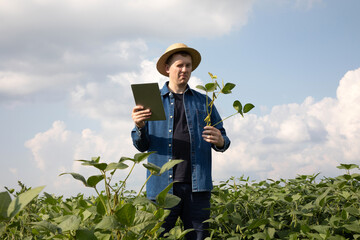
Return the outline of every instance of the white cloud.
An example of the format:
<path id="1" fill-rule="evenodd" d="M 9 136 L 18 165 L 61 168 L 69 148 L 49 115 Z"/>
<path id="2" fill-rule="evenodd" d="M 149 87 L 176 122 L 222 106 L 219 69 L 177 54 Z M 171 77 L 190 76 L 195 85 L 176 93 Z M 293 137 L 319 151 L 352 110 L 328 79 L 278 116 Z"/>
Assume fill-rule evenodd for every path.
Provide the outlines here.
<path id="1" fill-rule="evenodd" d="M 78 140 L 79 136 L 67 130 L 64 122 L 56 121 L 49 130 L 45 131 L 46 132 L 36 134 L 35 137 L 25 143 L 25 146 L 31 150 L 35 160 L 37 168 L 44 171 L 53 166 L 57 166 L 62 163 L 65 159 L 72 159 L 75 144 Z"/>
<path id="2" fill-rule="evenodd" d="M 90 82 L 85 85 L 78 85 L 71 93 L 71 104 L 74 111 L 85 116 L 98 120 L 103 124 L 106 122 L 115 122 L 121 120 L 127 121 L 131 120 L 131 113 L 132 109 L 135 104 L 132 92 L 130 85 L 136 83 L 143 83 L 158 82 L 160 89 L 168 79 L 158 73 L 155 66 L 157 59 L 155 60 L 144 60 L 140 63 L 140 67 L 139 71 L 121 72 L 117 74 L 107 76 L 107 78 L 102 82 Z M 202 83 L 200 79 L 193 75 L 189 83 L 191 87 L 195 88 L 195 86 Z"/>
<path id="3" fill-rule="evenodd" d="M 223 180 L 231 176 L 251 175 L 256 180 L 270 178 L 291 178 L 299 174 L 313 174 L 320 172 L 326 176 L 334 176 L 342 173 L 335 167 L 343 163 L 353 163 L 360 164 L 359 154 L 360 136 L 360 109 L 359 105 L 360 99 L 360 68 L 356 70 L 347 72 L 340 82 L 337 92 L 337 99 L 325 98 L 316 103 L 310 96 L 301 104 L 290 104 L 273 107 L 270 114 L 260 117 L 250 114 L 243 119 L 237 117 L 226 121 L 225 126 L 232 141 L 232 147 L 224 154 L 215 154 L 214 167 L 214 178 Z"/>
<path id="4" fill-rule="evenodd" d="M 125 71 L 131 69 L 136 68 L 141 60 L 143 52 L 147 50 L 146 44 L 141 40 L 135 40 L 131 42 L 125 41 L 119 41 L 104 46 L 100 46 L 100 49 L 96 46 L 83 52 L 77 49 L 71 50 L 64 50 L 64 52 L 59 52 L 57 58 L 51 59 L 34 53 L 34 57 L 29 58 L 25 56 L 20 62 L 15 59 L 12 60 L 13 56 L 9 60 L 5 59 L 2 61 L 0 56 L 0 69 L 10 69 L 7 71 L 0 71 L 0 100 L 2 97 L 4 102 L 25 100 L 37 97 L 41 97 L 47 99 L 64 99 L 73 87 L 80 84 L 85 84 L 88 82 L 101 82 L 106 79 L 106 75 L 120 71 Z"/>
<path id="5" fill-rule="evenodd" d="M 9 170 L 13 175 L 18 176 L 18 169 L 16 168 L 10 168 Z"/>
<path id="6" fill-rule="evenodd" d="M 249 176 L 257 180 L 269 178 L 292 178 L 299 174 L 313 174 L 320 172 L 326 176 L 334 176 L 342 173 L 335 167 L 342 163 L 359 163 L 360 125 L 360 110 L 357 105 L 360 95 L 360 68 L 349 72 L 341 79 L 337 93 L 337 99 L 325 98 L 317 102 L 311 97 L 306 98 L 302 104 L 287 104 L 273 107 L 270 114 L 259 117 L 250 113 L 243 118 L 236 116 L 224 122 L 232 142 L 230 149 L 224 153 L 214 153 L 213 170 L 215 180 L 224 180 L 232 176 L 238 177 L 242 175 Z M 87 87 L 78 99 L 74 100 L 79 105 L 84 104 L 89 117 L 93 117 L 101 122 L 102 129 L 98 133 L 86 128 L 80 134 L 66 130 L 65 123 L 57 121 L 47 132 L 37 134 L 34 138 L 28 141 L 26 145 L 32 152 L 39 168 L 49 170 L 50 165 L 57 174 L 61 171 L 75 171 L 87 176 L 97 173 L 71 160 L 76 159 L 89 159 L 94 156 L 100 156 L 106 162 L 115 162 L 122 156 L 133 156 L 136 152 L 132 145 L 130 137 L 130 131 L 133 125 L 129 113 L 125 111 L 112 115 L 106 112 L 113 107 L 106 107 L 109 98 L 116 95 L 107 92 L 110 88 L 114 88 L 118 82 L 109 77 L 110 86 L 105 83 L 96 87 Z M 134 178 L 130 181 L 130 185 L 137 190 L 144 181 L 145 171 L 140 165 L 133 174 Z M 60 184 L 57 177 L 54 181 L 54 186 L 58 191 L 71 187 L 75 193 L 81 185 L 72 186 L 72 181 L 67 180 Z M 143 66 L 143 70 L 134 74 L 140 76 L 145 74 L 147 67 Z M 119 173 L 119 180 L 126 173 Z M 123 104 L 129 104 L 126 99 Z M 128 118 L 121 116 L 124 113 Z M 123 78 L 125 82 L 130 80 Z"/>
<path id="7" fill-rule="evenodd" d="M 238 1 L 189 1 L 148 1 L 144 0 L 126 1 L 108 0 L 104 1 L 90 0 L 71 1 L 11 0 L 0 1 L 0 53 L 0 101 L 7 103 L 14 101 L 26 101 L 40 96 L 43 99 L 53 98 L 64 99 L 67 93 L 74 85 L 92 82 L 101 82 L 108 76 L 114 76 L 120 72 L 129 72 L 136 71 L 143 59 L 144 53 L 149 54 L 146 44 L 143 39 L 148 38 L 164 41 L 184 41 L 190 38 L 220 36 L 246 24 L 254 0 Z"/>
<path id="8" fill-rule="evenodd" d="M 8 0 L 0 2 L 0 14 L 4 20 L 0 26 L 0 30 L 4 33 L 0 39 L 5 42 L 26 36 L 30 41 L 34 38 L 43 37 L 43 41 L 49 40 L 54 41 L 65 41 L 90 39 L 94 41 L 98 39 L 111 39 L 127 36 L 133 38 L 148 36 L 167 37 L 179 37 L 179 35 L 208 36 L 220 36 L 227 33 L 237 27 L 245 25 L 254 0 L 240 1 L 235 0 L 225 1 L 205 0 L 195 1 L 186 0 L 181 1 L 177 0 L 165 2 L 161 0 L 149 1 L 144 0 L 124 1 L 109 0 L 103 1 L 57 1 L 53 0 L 45 1 L 12 1 Z M 180 34 L 178 26 L 182 26 Z"/>
<path id="9" fill-rule="evenodd" d="M 38 133 L 24 144 L 32 153 L 36 168 L 33 170 L 34 174 L 33 179 L 36 184 L 47 184 L 47 192 L 54 192 L 67 195 L 92 190 L 85 190 L 83 185 L 69 175 L 59 176 L 60 173 L 64 173 L 75 172 L 81 174 L 86 178 L 91 176 L 101 174 L 98 170 L 92 167 L 81 165 L 81 162 L 74 160 L 90 160 L 91 158 L 100 156 L 102 162 L 116 162 L 123 156 L 132 157 L 136 152 L 134 148 L 129 148 L 132 144 L 130 138 L 130 133 L 132 124 L 121 122 L 111 124 L 109 130 L 106 126 L 98 133 L 86 128 L 80 133 L 67 130 L 65 123 L 61 121 L 55 121 L 50 129 L 44 132 Z M 138 186 L 145 181 L 145 173 L 143 167 L 137 167 L 128 185 L 134 189 L 138 190 Z M 113 183 L 121 179 L 127 174 L 128 170 L 118 172 L 114 179 Z M 101 183 L 99 189 L 103 189 Z M 12 170 L 14 174 L 17 172 Z"/>
<path id="10" fill-rule="evenodd" d="M 54 92 L 55 91 L 59 91 L 59 88 L 69 85 L 75 80 L 79 79 L 81 76 L 81 74 L 72 73 L 64 74 L 58 74 L 50 76 L 38 75 L 34 75 L 22 73 L 14 72 L 0 72 L 0 94 L 5 94 L 9 96 L 16 97 L 31 94 L 35 92 L 40 92 L 45 90 Z"/>

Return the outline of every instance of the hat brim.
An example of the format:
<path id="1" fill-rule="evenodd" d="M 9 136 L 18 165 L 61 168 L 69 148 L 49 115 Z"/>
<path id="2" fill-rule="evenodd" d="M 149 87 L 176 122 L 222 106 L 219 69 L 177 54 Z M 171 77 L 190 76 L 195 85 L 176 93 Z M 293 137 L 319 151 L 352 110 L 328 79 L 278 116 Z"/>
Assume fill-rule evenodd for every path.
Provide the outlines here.
<path id="1" fill-rule="evenodd" d="M 166 52 L 160 57 L 157 63 L 157 69 L 159 73 L 163 75 L 168 77 L 169 75 L 166 71 L 166 62 L 171 55 L 177 52 L 181 52 L 183 51 L 189 53 L 192 59 L 192 71 L 194 71 L 199 65 L 201 61 L 201 57 L 200 53 L 196 50 L 192 48 L 186 47 L 179 47 L 181 48 L 176 48 Z"/>

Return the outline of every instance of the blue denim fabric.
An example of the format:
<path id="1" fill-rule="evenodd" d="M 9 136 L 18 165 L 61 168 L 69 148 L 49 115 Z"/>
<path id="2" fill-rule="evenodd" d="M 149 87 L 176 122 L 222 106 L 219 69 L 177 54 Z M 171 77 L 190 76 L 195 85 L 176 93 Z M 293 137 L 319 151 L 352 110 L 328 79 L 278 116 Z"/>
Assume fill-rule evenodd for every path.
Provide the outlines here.
<path id="1" fill-rule="evenodd" d="M 190 134 L 191 154 L 192 184 L 192 192 L 211 191 L 213 187 L 211 171 L 212 164 L 211 157 L 211 147 L 216 151 L 223 152 L 229 147 L 230 141 L 226 134 L 223 124 L 219 123 L 216 127 L 220 130 L 224 139 L 224 146 L 220 149 L 213 145 L 203 140 L 202 135 L 203 129 L 206 124 L 204 120 L 207 114 L 206 103 L 206 95 L 200 93 L 188 87 L 184 94 L 184 101 L 185 113 Z M 168 90 L 168 81 L 161 90 L 161 94 L 165 112 L 167 119 L 163 121 L 147 121 L 145 127 L 140 129 L 136 127 L 132 130 L 131 134 L 134 146 L 141 152 L 148 151 L 156 151 L 156 153 L 150 155 L 147 161 L 160 167 L 172 158 L 173 117 L 174 115 L 174 99 L 173 94 Z M 171 169 L 160 176 L 152 176 L 147 183 L 147 197 L 154 200 L 158 194 L 173 181 L 173 173 Z M 214 123 L 221 121 L 221 118 L 215 107 L 213 107 L 211 118 L 211 122 Z M 151 173 L 148 170 L 147 175 Z"/>

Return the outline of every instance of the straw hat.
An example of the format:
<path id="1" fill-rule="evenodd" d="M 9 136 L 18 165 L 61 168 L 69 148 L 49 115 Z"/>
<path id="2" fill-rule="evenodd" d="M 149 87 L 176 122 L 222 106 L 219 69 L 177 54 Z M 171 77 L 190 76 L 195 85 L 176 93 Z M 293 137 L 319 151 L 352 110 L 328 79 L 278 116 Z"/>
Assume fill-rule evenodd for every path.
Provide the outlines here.
<path id="1" fill-rule="evenodd" d="M 173 54 L 177 52 L 184 51 L 188 53 L 189 53 L 192 58 L 192 71 L 196 69 L 200 63 L 201 59 L 201 55 L 200 54 L 197 50 L 193 49 L 182 43 L 176 43 L 171 45 L 166 49 L 166 50 L 164 54 L 160 57 L 157 63 L 157 69 L 159 73 L 165 76 L 169 76 L 167 72 L 166 71 L 166 62 L 169 57 Z"/>

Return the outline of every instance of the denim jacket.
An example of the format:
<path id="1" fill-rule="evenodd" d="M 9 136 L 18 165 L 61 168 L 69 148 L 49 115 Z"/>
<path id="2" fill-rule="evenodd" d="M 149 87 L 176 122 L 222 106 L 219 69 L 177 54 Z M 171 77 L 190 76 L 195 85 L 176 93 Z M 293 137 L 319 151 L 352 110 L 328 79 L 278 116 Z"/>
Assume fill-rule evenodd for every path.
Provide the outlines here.
<path id="1" fill-rule="evenodd" d="M 220 149 L 202 139 L 203 128 L 207 125 L 204 120 L 207 115 L 206 104 L 206 100 L 207 96 L 187 87 L 184 93 L 184 106 L 190 137 L 190 151 L 192 178 L 192 192 L 211 191 L 213 187 L 211 172 L 212 174 L 211 147 L 216 151 L 223 152 L 229 147 L 230 141 L 226 134 L 222 122 L 215 126 L 221 131 L 224 141 L 224 146 Z M 157 151 L 148 157 L 148 162 L 152 163 L 160 167 L 172 158 L 172 148 L 174 105 L 175 100 L 172 93 L 168 90 L 168 81 L 161 90 L 161 95 L 167 120 L 160 121 L 147 121 L 144 127 L 140 129 L 136 127 L 133 129 L 131 134 L 134 146 L 141 152 L 148 151 Z M 173 172 L 171 168 L 170 170 L 164 173 L 160 176 L 152 176 L 146 184 L 148 199 L 155 199 L 157 195 L 173 181 Z M 213 107 L 211 118 L 213 124 L 222 120 L 215 107 Z M 151 173 L 147 171 L 147 177 Z"/>

